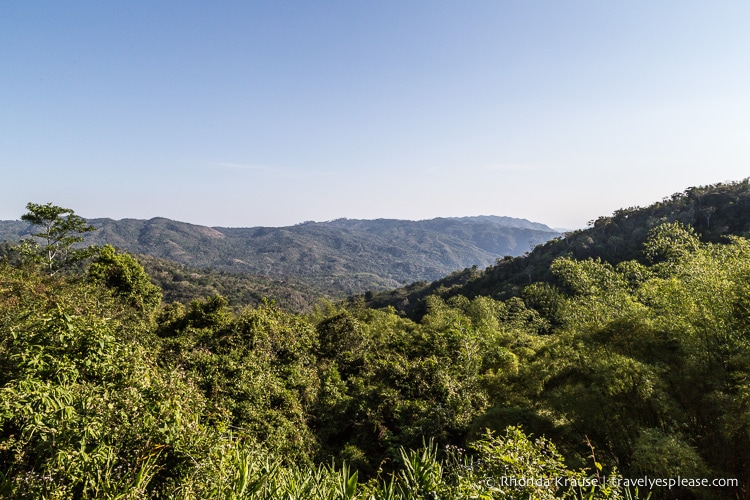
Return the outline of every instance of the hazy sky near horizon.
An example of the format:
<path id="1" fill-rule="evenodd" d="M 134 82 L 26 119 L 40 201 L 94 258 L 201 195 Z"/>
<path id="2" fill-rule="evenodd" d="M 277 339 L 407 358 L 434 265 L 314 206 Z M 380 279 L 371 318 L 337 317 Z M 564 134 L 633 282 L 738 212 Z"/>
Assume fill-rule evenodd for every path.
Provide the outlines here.
<path id="1" fill-rule="evenodd" d="M 84 217 L 145 218 L 160 216 L 209 226 L 278 226 L 340 218 L 423 218 L 493 214 L 526 218 L 556 227 L 575 228 L 619 208 L 648 204 L 692 186 L 750 177 L 750 2 L 744 1 L 441 1 L 121 1 L 0 1 L 0 219 L 18 219 L 29 201 L 68 206 Z"/>

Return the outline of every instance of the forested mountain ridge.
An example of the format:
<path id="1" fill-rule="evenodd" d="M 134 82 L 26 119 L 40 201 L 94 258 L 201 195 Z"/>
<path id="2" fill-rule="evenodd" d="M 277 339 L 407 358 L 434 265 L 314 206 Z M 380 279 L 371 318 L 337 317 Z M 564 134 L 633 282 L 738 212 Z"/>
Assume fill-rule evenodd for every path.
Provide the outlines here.
<path id="1" fill-rule="evenodd" d="M 703 242 L 719 242 L 729 235 L 750 236 L 750 178 L 739 181 L 687 188 L 646 207 L 633 207 L 617 210 L 610 216 L 602 216 L 589 222 L 589 228 L 569 232 L 538 245 L 531 251 L 519 257 L 498 259 L 494 264 L 481 271 L 465 269 L 432 282 L 416 282 L 398 289 L 366 295 L 367 305 L 373 307 L 393 306 L 406 314 L 419 316 L 424 310 L 423 298 L 435 293 L 445 298 L 457 295 L 469 297 L 485 296 L 501 299 L 520 295 L 523 288 L 534 282 L 557 282 L 550 266 L 557 257 L 568 257 L 579 259 L 595 258 L 613 264 L 633 259 L 642 262 L 646 262 L 642 249 L 651 228 L 667 222 L 679 222 L 693 228 Z"/>
<path id="2" fill-rule="evenodd" d="M 493 263 L 498 256 L 523 254 L 530 247 L 556 237 L 559 233 L 542 224 L 505 217 L 443 218 L 421 221 L 389 220 L 358 220 L 340 219 L 328 222 L 308 222 L 289 227 L 213 228 L 158 218 L 147 220 L 125 219 L 89 219 L 97 231 L 87 236 L 86 243 L 96 245 L 109 244 L 133 254 L 140 254 L 170 260 L 195 269 L 207 268 L 234 273 L 246 273 L 299 283 L 304 288 L 317 291 L 321 296 L 340 297 L 369 290 L 391 289 L 414 281 L 437 279 L 455 270 L 475 266 L 483 267 Z M 0 240 L 14 241 L 29 234 L 29 225 L 22 222 L 0 221 Z"/>

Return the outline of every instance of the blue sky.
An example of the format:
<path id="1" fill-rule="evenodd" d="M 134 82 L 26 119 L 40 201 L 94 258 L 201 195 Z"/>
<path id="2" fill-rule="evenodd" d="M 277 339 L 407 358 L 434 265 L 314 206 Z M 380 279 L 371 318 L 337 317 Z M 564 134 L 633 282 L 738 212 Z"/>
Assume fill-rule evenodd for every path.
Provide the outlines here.
<path id="1" fill-rule="evenodd" d="M 86 217 L 145 218 L 160 216 L 211 226 L 276 226 L 338 218 L 424 218 L 489 214 L 523 217 L 557 227 L 575 228 L 622 207 L 648 204 L 691 186 L 746 178 L 750 169 L 750 1 L 427 1 L 107 2 L 3 0 L 0 4 L 0 219 L 19 219 L 27 202 L 53 202 Z"/>

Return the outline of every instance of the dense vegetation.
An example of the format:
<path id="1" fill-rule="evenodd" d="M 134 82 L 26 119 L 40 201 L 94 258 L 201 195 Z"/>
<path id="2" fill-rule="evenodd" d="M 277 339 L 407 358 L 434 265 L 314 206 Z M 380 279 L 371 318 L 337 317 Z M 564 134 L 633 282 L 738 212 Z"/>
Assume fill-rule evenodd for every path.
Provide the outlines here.
<path id="1" fill-rule="evenodd" d="M 737 479 L 722 486 L 654 488 L 654 498 L 748 498 L 750 479 L 750 241 L 739 236 L 699 235 L 689 224 L 662 220 L 645 232 L 638 251 L 616 261 L 570 255 L 554 258 L 548 266 L 549 280 L 532 281 L 508 298 L 438 291 L 424 298 L 419 316 L 410 319 L 392 307 L 373 309 L 360 300 L 345 305 L 321 304 L 306 315 L 286 312 L 270 301 L 235 312 L 220 295 L 188 303 L 160 303 L 160 293 L 134 258 L 105 246 L 85 269 L 72 262 L 51 276 L 32 258 L 17 256 L 0 264 L 0 494 L 12 498 L 525 498 L 626 498 L 645 494 L 612 479 L 637 478 Z M 468 281 L 486 279 L 485 273 L 468 270 Z"/>
<path id="2" fill-rule="evenodd" d="M 478 436 L 468 451 L 454 446 L 438 448 L 431 439 L 431 428 L 440 436 L 465 434 L 461 429 L 438 430 L 441 423 L 462 427 L 477 402 L 462 403 L 456 395 L 425 386 L 441 369 L 415 358 L 418 352 L 408 346 L 418 326 L 404 323 L 391 312 L 374 312 L 367 336 L 393 352 L 394 359 L 377 362 L 370 353 L 367 364 L 392 376 L 376 384 L 370 368 L 347 375 L 364 353 L 355 335 L 338 339 L 330 334 L 368 318 L 333 308 L 311 318 L 286 313 L 267 303 L 234 316 L 221 298 L 162 308 L 157 303 L 159 294 L 133 259 L 108 248 L 92 263 L 89 275 L 45 275 L 32 266 L 0 265 L 0 364 L 0 493 L 5 498 L 418 498 L 475 498 L 481 493 L 498 499 L 521 493 L 534 498 L 552 498 L 553 494 L 583 495 L 589 498 L 619 498 L 619 489 L 587 485 L 592 474 L 567 468 L 553 444 L 542 438 L 533 440 L 518 429 Z M 430 424 L 430 404 L 445 401 L 465 413 Z M 421 386 L 411 394 L 395 376 L 405 368 Z M 422 429 L 393 411 L 402 406 L 430 427 Z M 495 479 L 502 477 L 537 478 L 536 483 L 503 485 Z M 445 382 L 467 383 L 459 369 L 452 368 Z M 351 343 L 351 351 L 335 351 L 335 347 Z M 416 452 L 397 446 L 416 442 Z M 357 393 L 370 394 L 368 399 L 356 402 Z"/>

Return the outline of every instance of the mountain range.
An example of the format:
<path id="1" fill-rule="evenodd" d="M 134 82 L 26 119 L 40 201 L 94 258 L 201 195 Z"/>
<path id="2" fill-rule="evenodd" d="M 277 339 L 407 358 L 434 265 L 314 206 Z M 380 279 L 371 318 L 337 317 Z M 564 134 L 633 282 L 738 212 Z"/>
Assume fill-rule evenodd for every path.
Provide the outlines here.
<path id="1" fill-rule="evenodd" d="M 504 256 L 517 256 L 561 234 L 545 225 L 523 219 L 495 216 L 440 218 L 418 221 L 386 219 L 368 220 L 339 219 L 326 222 L 305 222 L 293 226 L 237 228 L 202 226 L 161 218 L 147 220 L 129 219 L 88 219 L 97 230 L 86 235 L 86 244 L 100 245 L 110 244 L 121 250 L 179 264 L 191 269 L 254 276 L 293 284 L 302 293 L 337 298 L 362 292 L 391 289 L 418 281 L 432 281 L 463 268 L 484 268 Z M 33 228 L 22 221 L 1 221 L 0 240 L 16 241 L 33 233 Z M 157 260 L 147 259 L 151 266 L 161 266 L 163 275 L 170 266 Z"/>

